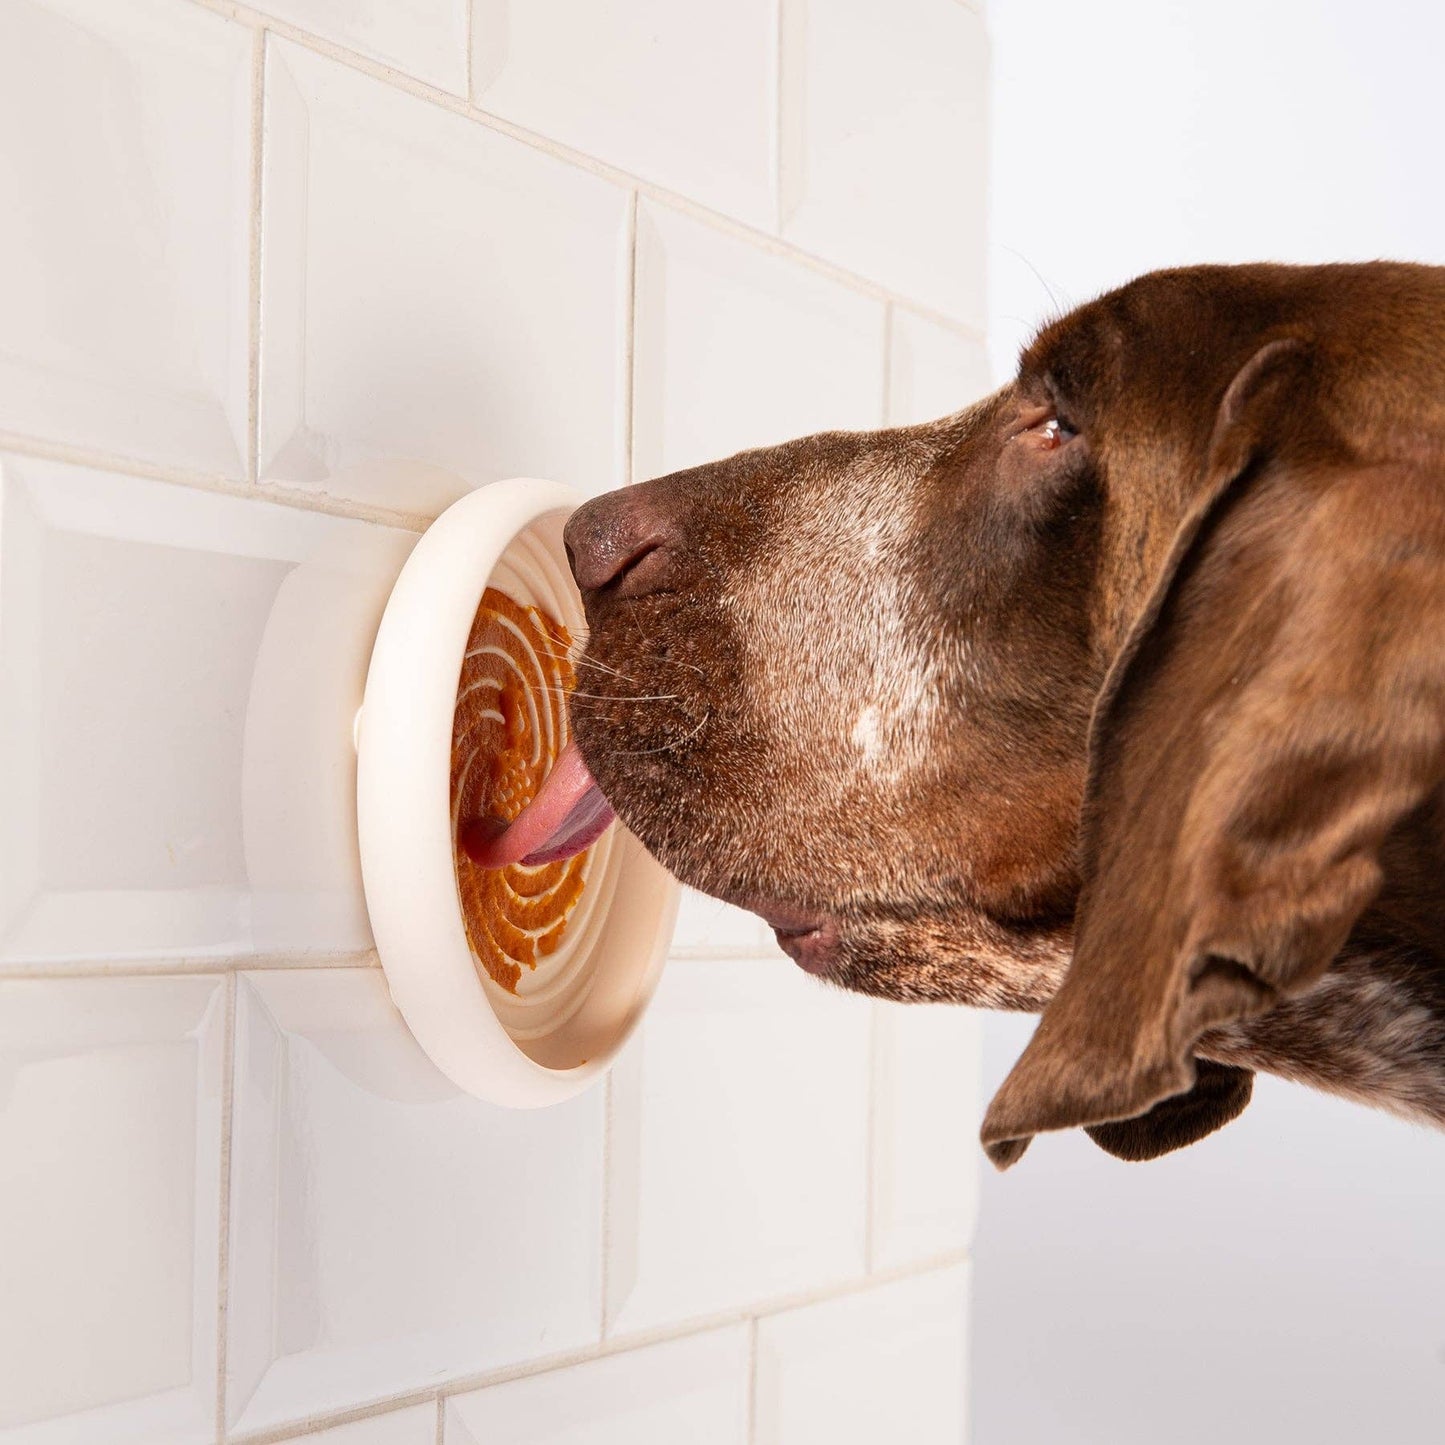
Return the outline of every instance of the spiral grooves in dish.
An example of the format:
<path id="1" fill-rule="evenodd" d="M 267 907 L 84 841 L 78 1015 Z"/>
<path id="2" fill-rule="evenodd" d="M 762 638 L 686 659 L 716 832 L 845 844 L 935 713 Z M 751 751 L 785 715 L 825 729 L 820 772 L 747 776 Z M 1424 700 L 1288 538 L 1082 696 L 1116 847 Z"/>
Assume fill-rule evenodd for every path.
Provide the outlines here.
<path id="1" fill-rule="evenodd" d="M 587 853 L 535 867 L 518 864 L 501 869 L 481 869 L 456 844 L 458 824 L 463 819 L 494 817 L 510 823 L 536 793 L 569 735 L 565 697 L 575 684 L 575 671 L 567 656 L 572 640 L 566 628 L 539 608 L 522 604 L 491 586 L 484 593 L 474 619 L 460 673 L 452 741 L 451 780 L 452 837 L 459 897 L 468 937 L 478 967 L 503 988 L 515 994 L 523 972 L 557 949 L 585 882 Z"/>

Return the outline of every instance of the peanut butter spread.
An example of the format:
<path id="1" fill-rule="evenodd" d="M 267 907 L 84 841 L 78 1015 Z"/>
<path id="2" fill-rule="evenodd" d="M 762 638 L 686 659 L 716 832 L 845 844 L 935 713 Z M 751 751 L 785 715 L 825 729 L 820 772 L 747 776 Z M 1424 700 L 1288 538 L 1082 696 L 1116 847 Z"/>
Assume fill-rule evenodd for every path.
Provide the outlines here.
<path id="1" fill-rule="evenodd" d="M 478 968 L 514 994 L 524 966 L 535 970 L 538 959 L 555 951 L 583 887 L 587 853 L 539 866 L 516 864 L 500 869 L 481 869 L 456 845 L 458 822 L 470 818 L 495 818 L 510 824 L 536 793 L 569 736 L 565 698 L 575 684 L 575 671 L 567 656 L 572 639 L 564 626 L 538 608 L 521 604 L 490 586 L 484 593 L 472 626 L 459 680 L 452 741 L 451 796 L 453 846 L 459 895 L 469 940 Z"/>

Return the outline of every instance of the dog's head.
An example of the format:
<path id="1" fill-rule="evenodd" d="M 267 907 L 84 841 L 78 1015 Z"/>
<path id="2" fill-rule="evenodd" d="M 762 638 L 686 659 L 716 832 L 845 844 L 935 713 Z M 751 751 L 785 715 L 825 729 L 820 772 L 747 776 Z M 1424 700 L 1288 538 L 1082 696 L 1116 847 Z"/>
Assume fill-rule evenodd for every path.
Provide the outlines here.
<path id="1" fill-rule="evenodd" d="M 573 727 L 588 766 L 626 824 L 686 883 L 762 914 L 800 965 L 841 985 L 881 996 L 1048 1009 L 1038 1038 L 990 1117 L 996 1159 L 1007 1160 L 1035 1128 L 1129 1118 L 1194 1085 L 1192 1046 L 1207 1027 L 1257 1011 L 1324 968 L 1379 881 L 1371 852 L 1415 785 L 1415 771 L 1382 764 L 1360 678 L 1346 688 L 1349 719 L 1326 673 L 1369 663 L 1395 678 L 1402 598 L 1378 596 L 1374 635 L 1363 638 L 1351 588 L 1379 588 L 1378 553 L 1403 542 L 1393 511 L 1420 487 L 1407 445 L 1445 432 L 1423 376 L 1384 393 L 1376 327 L 1389 315 L 1393 348 L 1413 346 L 1442 365 L 1438 279 L 1421 268 L 1200 268 L 1148 276 L 1049 325 L 1025 352 L 1015 380 L 968 410 L 921 427 L 815 436 L 645 483 L 589 502 L 566 532 L 590 627 Z M 1440 509 L 1409 523 L 1420 574 L 1389 585 L 1431 587 Z M 1320 802 L 1319 779 L 1350 777 L 1337 802 Z"/>

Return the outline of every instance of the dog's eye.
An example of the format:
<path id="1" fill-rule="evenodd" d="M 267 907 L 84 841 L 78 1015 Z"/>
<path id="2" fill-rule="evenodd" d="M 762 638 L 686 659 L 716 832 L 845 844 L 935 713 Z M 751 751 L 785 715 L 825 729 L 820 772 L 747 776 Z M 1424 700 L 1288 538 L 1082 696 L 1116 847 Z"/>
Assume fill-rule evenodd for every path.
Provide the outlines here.
<path id="1" fill-rule="evenodd" d="M 1048 418 L 1036 428 L 1041 445 L 1047 450 L 1054 450 L 1068 443 L 1077 433 L 1067 422 L 1055 415 Z"/>

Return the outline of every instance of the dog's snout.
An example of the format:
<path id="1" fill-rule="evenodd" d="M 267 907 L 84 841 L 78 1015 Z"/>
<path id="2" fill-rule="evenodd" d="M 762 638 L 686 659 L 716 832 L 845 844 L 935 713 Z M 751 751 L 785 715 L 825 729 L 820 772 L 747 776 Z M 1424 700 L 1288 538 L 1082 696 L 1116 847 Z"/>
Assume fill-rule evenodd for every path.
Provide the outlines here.
<path id="1" fill-rule="evenodd" d="M 564 531 L 565 550 L 579 589 L 585 593 L 612 587 L 617 595 L 638 596 L 664 588 L 670 575 L 675 529 L 666 515 L 650 500 L 642 486 L 605 494 L 584 504 L 569 518 Z"/>

